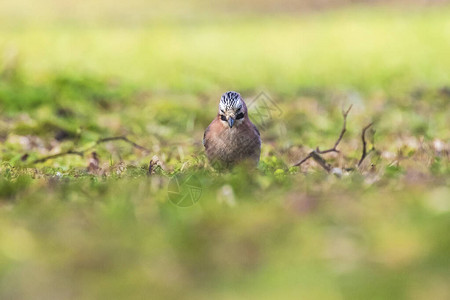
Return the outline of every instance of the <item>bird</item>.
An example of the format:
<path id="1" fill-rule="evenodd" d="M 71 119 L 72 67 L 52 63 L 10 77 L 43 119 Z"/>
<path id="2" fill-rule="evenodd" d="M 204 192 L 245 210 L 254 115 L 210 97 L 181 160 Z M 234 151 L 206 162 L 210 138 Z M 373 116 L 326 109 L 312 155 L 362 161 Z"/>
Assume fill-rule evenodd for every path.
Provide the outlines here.
<path id="1" fill-rule="evenodd" d="M 204 132 L 203 140 L 203 144 L 207 158 L 213 167 L 217 169 L 229 169 L 239 164 L 246 164 L 252 167 L 256 168 L 260 160 L 261 148 L 261 140 L 260 133 L 255 125 L 250 121 L 246 104 L 239 93 L 234 91 L 228 91 L 223 94 L 219 102 L 219 107 L 217 115 Z"/>

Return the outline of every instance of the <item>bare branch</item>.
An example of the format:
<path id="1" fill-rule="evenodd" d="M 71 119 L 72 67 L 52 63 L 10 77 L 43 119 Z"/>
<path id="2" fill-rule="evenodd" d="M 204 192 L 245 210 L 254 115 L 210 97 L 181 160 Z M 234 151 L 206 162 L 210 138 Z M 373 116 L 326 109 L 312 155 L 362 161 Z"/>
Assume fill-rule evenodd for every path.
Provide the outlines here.
<path id="1" fill-rule="evenodd" d="M 63 156 L 70 155 L 77 155 L 84 158 L 84 154 L 89 151 L 93 149 L 100 144 L 113 141 L 121 140 L 126 142 L 131 145 L 135 148 L 148 152 L 150 152 L 148 149 L 133 142 L 128 139 L 127 137 L 123 136 L 118 136 L 116 137 L 112 137 L 102 138 L 96 141 L 94 145 L 83 150 L 73 150 L 73 149 L 63 152 L 43 157 L 32 162 L 33 164 L 45 162 L 45 161 Z"/>
<path id="2" fill-rule="evenodd" d="M 360 160 L 358 164 L 359 167 L 367 156 L 367 143 L 365 138 L 366 132 L 373 124 L 373 122 L 363 128 L 361 136 L 363 146 L 361 159 Z"/>
<path id="3" fill-rule="evenodd" d="M 293 166 L 299 166 L 301 165 L 311 158 L 315 161 L 323 168 L 328 172 L 330 172 L 332 169 L 331 165 L 327 163 L 323 157 L 315 150 L 311 152 L 310 152 L 307 157 L 306 156 L 303 160 Z"/>
<path id="4" fill-rule="evenodd" d="M 39 159 L 37 159 L 32 162 L 33 164 L 45 162 L 45 161 L 63 156 L 70 155 L 77 155 L 81 157 L 85 156 L 84 155 L 84 151 L 79 151 L 70 150 L 63 152 L 52 155 L 46 156 Z"/>
<path id="5" fill-rule="evenodd" d="M 321 151 L 318 146 L 316 149 L 316 152 L 320 154 L 325 154 L 331 152 L 335 152 L 339 153 L 339 150 L 337 150 L 337 147 L 341 141 L 346 131 L 346 127 L 347 117 L 352 107 L 352 105 L 351 104 L 347 110 L 348 111 L 342 111 L 343 119 L 343 127 L 339 136 L 333 147 L 329 149 Z"/>
<path id="6" fill-rule="evenodd" d="M 84 152 L 91 150 L 97 146 L 97 145 L 108 142 L 120 140 L 124 141 L 129 144 L 133 146 L 133 147 L 147 152 L 151 152 L 148 149 L 133 142 L 128 139 L 127 137 L 123 136 L 118 136 L 116 137 L 110 137 L 104 138 L 97 140 L 95 144 L 92 146 L 88 148 L 83 151 Z"/>
<path id="7" fill-rule="evenodd" d="M 312 152 L 307 155 L 309 156 L 307 156 L 302 160 L 294 165 L 292 166 L 296 167 L 300 166 L 304 163 L 311 158 L 311 154 Z"/>
<path id="8" fill-rule="evenodd" d="M 323 168 L 329 173 L 332 169 L 331 165 L 326 162 L 320 154 L 315 151 L 314 151 L 310 153 L 311 157 L 312 158 Z"/>
<path id="9" fill-rule="evenodd" d="M 343 127 L 337 140 L 332 148 L 325 150 L 321 151 L 318 147 L 302 160 L 294 165 L 296 167 L 301 165 L 311 158 L 312 158 L 324 168 L 328 172 L 332 171 L 331 170 L 331 166 L 320 156 L 320 154 L 324 154 L 332 152 L 336 152 L 339 153 L 339 150 L 337 150 L 337 147 L 341 141 L 346 131 L 346 127 L 347 117 L 352 107 L 352 105 L 350 105 L 348 109 L 346 111 L 342 110 L 343 120 Z"/>

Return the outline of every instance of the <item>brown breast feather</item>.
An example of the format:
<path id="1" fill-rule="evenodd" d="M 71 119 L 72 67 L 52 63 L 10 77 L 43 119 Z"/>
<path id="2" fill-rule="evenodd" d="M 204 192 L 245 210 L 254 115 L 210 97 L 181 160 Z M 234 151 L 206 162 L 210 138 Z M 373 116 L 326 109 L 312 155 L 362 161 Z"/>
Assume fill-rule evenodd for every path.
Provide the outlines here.
<path id="1" fill-rule="evenodd" d="M 260 157 L 261 145 L 260 134 L 255 125 L 246 117 L 240 125 L 230 129 L 222 124 L 218 116 L 212 122 L 205 131 L 203 142 L 208 160 L 214 165 L 229 167 L 234 165 L 240 162 L 247 161 L 256 166 L 258 164 Z"/>

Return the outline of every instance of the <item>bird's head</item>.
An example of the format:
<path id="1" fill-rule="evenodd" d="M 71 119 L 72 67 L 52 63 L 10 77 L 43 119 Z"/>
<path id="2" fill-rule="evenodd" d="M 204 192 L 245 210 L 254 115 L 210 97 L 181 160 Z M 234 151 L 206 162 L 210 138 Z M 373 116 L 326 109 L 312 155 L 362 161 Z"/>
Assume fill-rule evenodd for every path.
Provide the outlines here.
<path id="1" fill-rule="evenodd" d="M 234 127 L 238 127 L 244 120 L 247 116 L 247 108 L 244 102 L 239 93 L 232 91 L 228 91 L 222 95 L 219 105 L 219 117 L 224 126 L 228 126 L 231 130 Z"/>

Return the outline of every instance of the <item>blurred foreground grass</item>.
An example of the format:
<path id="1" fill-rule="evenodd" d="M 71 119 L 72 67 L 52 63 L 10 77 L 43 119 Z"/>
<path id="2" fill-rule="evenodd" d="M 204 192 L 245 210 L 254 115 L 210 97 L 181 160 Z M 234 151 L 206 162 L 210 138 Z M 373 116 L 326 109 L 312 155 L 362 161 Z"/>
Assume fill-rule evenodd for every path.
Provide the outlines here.
<path id="1" fill-rule="evenodd" d="M 16 24 L 3 18 L 0 29 L 1 76 L 0 81 L 0 149 L 2 157 L 0 183 L 0 299 L 101 299 L 146 298 L 293 299 L 446 299 L 450 297 L 449 229 L 450 193 L 450 112 L 449 107 L 450 23 L 448 7 L 405 11 L 369 8 L 349 9 L 300 16 L 227 16 L 155 20 L 136 24 L 120 19 L 108 24 L 72 20 Z M 255 172 L 239 169 L 220 175 L 206 167 L 201 144 L 202 133 L 216 112 L 217 103 L 222 91 L 239 90 L 248 102 L 264 90 L 278 108 L 272 116 L 259 121 L 254 106 L 250 114 L 260 126 L 264 144 L 260 168 Z M 312 162 L 300 168 L 289 167 L 318 145 L 323 149 L 335 143 L 342 121 L 341 108 L 353 104 L 340 154 L 326 156 L 335 167 L 355 167 L 361 153 L 360 130 L 371 121 L 376 121 L 368 143 L 375 148 L 360 169 L 339 178 L 328 175 Z M 87 157 L 66 156 L 35 165 L 32 160 L 71 149 L 81 150 L 93 145 L 97 139 L 110 136 L 126 136 L 151 151 L 141 151 L 119 141 L 96 146 L 102 171 L 89 174 Z M 202 194 L 197 204 L 187 208 L 176 207 L 168 200 L 167 189 L 171 176 L 178 174 L 195 175 Z M 150 177 L 147 173 L 149 161 L 156 155 L 161 163 Z"/>
<path id="2" fill-rule="evenodd" d="M 448 197 L 450 189 L 430 179 L 408 185 L 397 179 L 374 185 L 364 185 L 360 174 L 340 180 L 324 176 L 296 175 L 278 180 L 270 176 L 235 174 L 223 176 L 202 176 L 203 194 L 198 204 L 189 208 L 181 209 L 166 201 L 165 177 L 105 179 L 95 177 L 87 179 L 51 178 L 36 179 L 20 178 L 8 184 L 19 185 L 14 197 L 3 198 L 0 226 L 1 249 L 1 292 L 4 299 L 75 299 L 168 298 L 242 298 L 373 299 L 445 299 L 448 295 L 448 250 L 450 246 L 448 235 Z M 227 186 L 234 188 L 234 196 L 223 190 Z"/>

